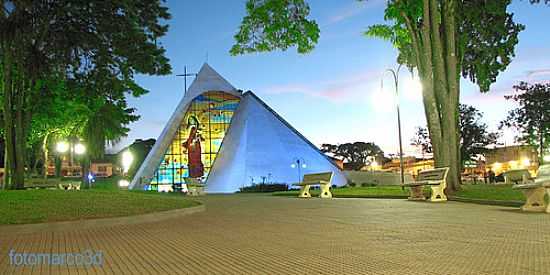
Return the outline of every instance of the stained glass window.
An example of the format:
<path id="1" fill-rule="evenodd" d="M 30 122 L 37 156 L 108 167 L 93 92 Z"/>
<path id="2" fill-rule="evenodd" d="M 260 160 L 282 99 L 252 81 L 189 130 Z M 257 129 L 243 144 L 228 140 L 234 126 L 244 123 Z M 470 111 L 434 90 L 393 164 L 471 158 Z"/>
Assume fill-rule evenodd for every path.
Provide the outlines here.
<path id="1" fill-rule="evenodd" d="M 239 98 L 235 96 L 222 92 L 206 92 L 194 99 L 191 104 L 175 135 L 171 144 L 168 148 L 155 173 L 149 187 L 150 190 L 169 190 L 171 185 L 173 191 L 180 191 L 185 188 L 185 178 L 190 177 L 205 181 L 213 164 L 231 120 L 239 102 Z"/>

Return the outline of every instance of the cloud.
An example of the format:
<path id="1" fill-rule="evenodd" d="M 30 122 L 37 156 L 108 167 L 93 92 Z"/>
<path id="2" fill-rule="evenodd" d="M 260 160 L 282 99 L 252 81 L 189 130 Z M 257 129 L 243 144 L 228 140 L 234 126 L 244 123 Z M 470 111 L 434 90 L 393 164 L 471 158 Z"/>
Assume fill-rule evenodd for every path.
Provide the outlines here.
<path id="1" fill-rule="evenodd" d="M 370 0 L 368 1 L 359 2 L 357 1 L 353 1 L 349 4 L 342 8 L 338 10 L 328 18 L 327 22 L 324 26 L 335 24 L 345 20 L 356 16 L 362 13 L 366 9 L 373 6 L 384 2 L 380 0 Z"/>
<path id="2" fill-rule="evenodd" d="M 271 94 L 281 94 L 298 93 L 321 98 L 327 99 L 334 102 L 346 102 L 359 100 L 368 96 L 370 92 L 376 89 L 380 79 L 381 72 L 377 71 L 361 71 L 350 74 L 342 75 L 332 80 L 322 81 L 311 81 L 307 83 L 292 83 L 272 86 L 262 89 L 265 92 Z"/>

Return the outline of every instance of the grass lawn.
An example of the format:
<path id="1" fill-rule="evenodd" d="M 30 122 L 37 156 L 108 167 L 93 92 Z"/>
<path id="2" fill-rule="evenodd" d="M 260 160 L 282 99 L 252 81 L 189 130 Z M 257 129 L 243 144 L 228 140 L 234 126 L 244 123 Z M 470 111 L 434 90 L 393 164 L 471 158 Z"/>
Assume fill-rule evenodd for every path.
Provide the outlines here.
<path id="1" fill-rule="evenodd" d="M 74 220 L 126 216 L 197 206 L 198 202 L 191 200 L 180 194 L 118 190 L 115 185 L 116 178 L 110 179 L 98 180 L 92 189 L 76 191 L 70 190 L 52 190 L 48 189 L 32 190 L 20 190 L 0 191 L 0 224 L 13 224 L 36 223 Z"/>
<path id="2" fill-rule="evenodd" d="M 373 187 L 363 187 L 341 188 L 337 188 L 333 190 L 333 196 L 343 198 L 347 197 L 356 198 L 381 198 L 385 197 L 390 198 L 408 198 L 408 189 L 402 190 L 401 186 L 375 186 Z M 294 190 L 292 191 L 278 192 L 274 192 L 273 195 L 278 196 L 298 196 L 299 191 Z M 320 192 L 319 188 L 311 191 L 312 196 L 318 196 Z"/>
<path id="3" fill-rule="evenodd" d="M 472 199 L 511 201 L 524 201 L 525 198 L 521 192 L 517 190 L 513 190 L 511 185 L 492 185 L 481 184 L 477 185 L 463 185 L 462 190 L 457 192 L 454 196 Z M 401 186 L 376 186 L 374 187 L 363 187 L 341 188 L 337 188 L 333 190 L 333 196 L 343 198 L 347 197 L 366 198 L 408 198 L 408 189 L 402 190 Z M 299 192 L 297 191 L 287 191 L 285 192 L 276 192 L 272 195 L 279 196 L 297 196 Z M 319 189 L 311 190 L 312 196 L 317 196 L 319 193 Z M 429 196 L 429 188 L 425 188 L 426 195 Z"/>
<path id="4" fill-rule="evenodd" d="M 515 201 L 525 201 L 525 198 L 521 191 L 512 189 L 512 185 L 497 185 L 480 184 L 476 185 L 463 185 L 462 190 L 457 192 L 454 196 L 472 199 L 494 200 Z"/>

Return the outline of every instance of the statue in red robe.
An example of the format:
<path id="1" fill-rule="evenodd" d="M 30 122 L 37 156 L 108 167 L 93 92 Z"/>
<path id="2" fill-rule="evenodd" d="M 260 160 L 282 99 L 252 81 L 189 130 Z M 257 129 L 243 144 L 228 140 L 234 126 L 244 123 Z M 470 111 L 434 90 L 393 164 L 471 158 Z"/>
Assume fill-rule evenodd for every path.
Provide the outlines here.
<path id="1" fill-rule="evenodd" d="M 204 166 L 202 162 L 201 155 L 201 141 L 202 139 L 198 130 L 199 125 L 198 120 L 194 117 L 190 117 L 188 121 L 188 128 L 190 128 L 189 135 L 186 141 L 181 144 L 186 149 L 188 157 L 188 161 L 189 177 L 194 178 L 201 178 L 204 174 Z"/>

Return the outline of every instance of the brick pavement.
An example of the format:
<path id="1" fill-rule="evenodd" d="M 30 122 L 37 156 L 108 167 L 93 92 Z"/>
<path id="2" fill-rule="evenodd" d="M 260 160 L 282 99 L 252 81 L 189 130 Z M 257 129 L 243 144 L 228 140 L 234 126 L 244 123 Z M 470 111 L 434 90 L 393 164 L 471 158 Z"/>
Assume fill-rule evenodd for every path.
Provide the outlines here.
<path id="1" fill-rule="evenodd" d="M 204 197 L 206 211 L 182 217 L 147 223 L 96 228 L 20 234 L 0 232 L 0 274 L 22 273 L 83 274 L 101 273 L 118 274 L 354 274 L 548 274 L 550 267 L 550 215 L 522 213 L 513 208 L 478 205 L 454 202 L 435 204 L 402 200 L 359 199 L 308 200 L 254 195 L 211 196 Z M 51 266 L 17 267 L 10 265 L 9 248 L 21 252 L 45 252 L 52 253 L 79 252 L 86 249 L 104 252 L 105 264 L 101 267 L 66 267 Z M 438 259 L 444 260 L 443 264 L 438 264 Z"/>

